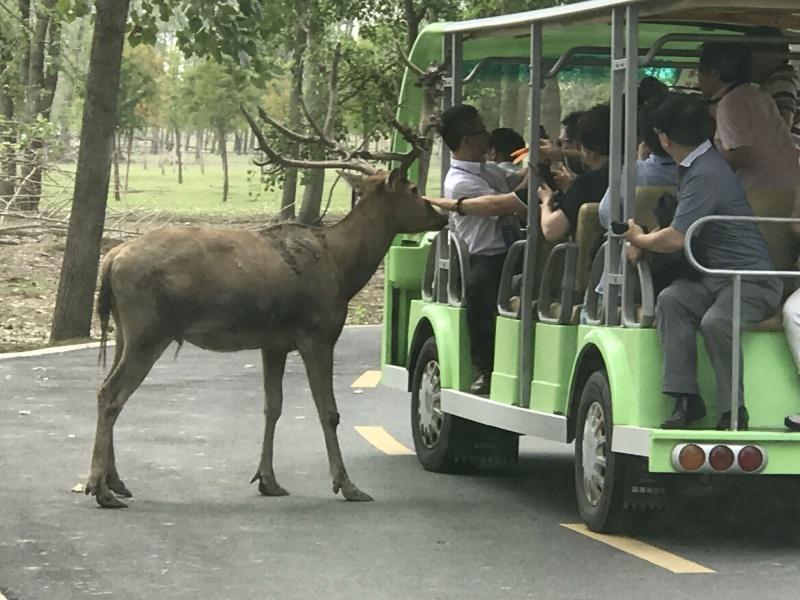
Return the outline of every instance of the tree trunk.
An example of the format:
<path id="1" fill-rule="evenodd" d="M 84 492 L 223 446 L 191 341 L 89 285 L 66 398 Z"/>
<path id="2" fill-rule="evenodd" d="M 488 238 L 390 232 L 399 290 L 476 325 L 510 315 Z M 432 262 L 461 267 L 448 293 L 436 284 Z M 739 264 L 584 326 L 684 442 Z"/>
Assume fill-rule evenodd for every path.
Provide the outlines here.
<path id="1" fill-rule="evenodd" d="M 234 153 L 238 155 L 242 154 L 242 139 L 240 134 L 238 131 L 234 131 Z"/>
<path id="2" fill-rule="evenodd" d="M 181 139 L 181 132 L 177 127 L 175 130 L 175 140 L 176 156 L 178 172 L 178 183 L 181 184 L 183 183 L 182 162 Z"/>
<path id="3" fill-rule="evenodd" d="M 14 194 L 16 185 L 17 167 L 14 149 L 16 142 L 16 133 L 13 121 L 14 117 L 14 101 L 10 94 L 4 92 L 4 86 L 0 86 L 0 200 L 4 204 L 10 201 Z"/>
<path id="4" fill-rule="evenodd" d="M 119 161 L 120 153 L 120 136 L 117 132 L 114 137 L 113 166 L 114 197 L 116 201 L 121 201 L 120 188 Z"/>
<path id="5" fill-rule="evenodd" d="M 223 170 L 223 203 L 227 202 L 229 186 L 228 169 L 228 162 L 226 138 L 226 132 L 220 128 L 217 138 L 219 141 L 220 154 L 222 162 Z"/>
<path id="6" fill-rule="evenodd" d="M 302 23 L 298 22 L 295 28 L 295 42 L 292 57 L 292 89 L 289 102 L 289 127 L 296 132 L 302 128 L 299 90 L 303 80 L 303 55 L 307 42 L 307 32 Z M 293 220 L 296 215 L 296 204 L 298 169 L 286 169 L 282 193 L 280 217 L 284 220 Z M 290 144 L 288 154 L 297 156 L 298 144 Z"/>
<path id="7" fill-rule="evenodd" d="M 249 150 L 250 136 L 250 131 L 245 129 L 242 133 L 242 153 L 248 154 Z"/>
<path id="8" fill-rule="evenodd" d="M 157 154 L 160 152 L 159 133 L 159 127 L 151 127 L 151 143 L 150 154 Z"/>
<path id="9" fill-rule="evenodd" d="M 406 47 L 407 53 L 409 55 L 418 35 L 420 19 L 420 15 L 416 13 L 413 0 L 403 0 L 404 16 L 407 24 L 406 41 Z"/>
<path id="10" fill-rule="evenodd" d="M 218 137 L 217 133 L 214 133 L 212 137 L 211 144 L 210 153 L 212 154 L 216 154 L 217 150 L 217 145 Z"/>
<path id="11" fill-rule="evenodd" d="M 203 136 L 203 129 L 197 129 L 195 137 L 196 138 L 195 153 L 195 161 L 200 159 L 204 141 Z"/>
<path id="12" fill-rule="evenodd" d="M 96 12 L 86 89 L 74 196 L 51 333 L 51 341 L 55 342 L 72 338 L 88 337 L 91 327 L 94 292 L 96 285 L 108 190 L 110 162 L 117 112 L 121 58 L 130 0 L 95 0 Z"/>
<path id="13" fill-rule="evenodd" d="M 134 131 L 131 127 L 128 131 L 126 147 L 126 165 L 124 185 L 124 192 L 127 194 L 129 187 L 129 173 L 131 164 L 132 150 L 133 141 L 134 135 Z"/>

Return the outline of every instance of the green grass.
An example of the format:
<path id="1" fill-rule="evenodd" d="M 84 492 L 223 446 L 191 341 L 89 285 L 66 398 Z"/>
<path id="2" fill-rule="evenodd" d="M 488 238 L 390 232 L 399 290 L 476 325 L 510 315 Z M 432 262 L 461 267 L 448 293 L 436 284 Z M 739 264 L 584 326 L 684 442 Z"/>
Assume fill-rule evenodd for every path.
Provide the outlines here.
<path id="1" fill-rule="evenodd" d="M 139 155 L 130 168 L 128 193 L 123 192 L 121 201 L 114 200 L 113 185 L 113 172 L 108 199 L 108 208 L 113 211 L 158 210 L 178 214 L 206 214 L 220 216 L 251 216 L 256 215 L 271 216 L 280 212 L 281 188 L 267 191 L 259 180 L 259 168 L 253 165 L 250 158 L 242 155 L 229 154 L 229 193 L 227 202 L 222 202 L 223 173 L 220 156 L 207 154 L 205 158 L 205 170 L 204 175 L 192 156 L 188 157 L 183 169 L 183 184 L 177 183 L 177 168 L 165 164 L 163 176 L 158 165 L 158 155 Z M 343 214 L 350 210 L 350 188 L 346 182 L 339 180 L 334 189 L 329 214 Z M 323 209 L 327 202 L 330 189 L 337 177 L 335 171 L 327 171 L 322 202 Z M 52 180 L 64 184 L 69 176 L 65 174 L 54 174 Z M 297 202 L 297 212 L 302 201 L 303 188 L 298 185 Z M 124 189 L 125 165 L 120 164 L 121 183 Z M 63 193 L 71 193 L 71 186 Z"/>

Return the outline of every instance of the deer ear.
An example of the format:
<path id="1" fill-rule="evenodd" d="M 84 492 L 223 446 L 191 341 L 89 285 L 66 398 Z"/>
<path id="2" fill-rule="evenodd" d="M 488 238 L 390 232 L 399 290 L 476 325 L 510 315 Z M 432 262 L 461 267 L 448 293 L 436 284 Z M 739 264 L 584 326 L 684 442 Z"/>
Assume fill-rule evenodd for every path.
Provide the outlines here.
<path id="1" fill-rule="evenodd" d="M 405 174 L 403 170 L 399 168 L 394 168 L 389 174 L 387 178 L 387 184 L 390 189 L 399 190 L 402 186 L 405 179 Z"/>
<path id="2" fill-rule="evenodd" d="M 338 171 L 339 176 L 347 182 L 355 191 L 360 192 L 366 177 L 347 171 Z"/>

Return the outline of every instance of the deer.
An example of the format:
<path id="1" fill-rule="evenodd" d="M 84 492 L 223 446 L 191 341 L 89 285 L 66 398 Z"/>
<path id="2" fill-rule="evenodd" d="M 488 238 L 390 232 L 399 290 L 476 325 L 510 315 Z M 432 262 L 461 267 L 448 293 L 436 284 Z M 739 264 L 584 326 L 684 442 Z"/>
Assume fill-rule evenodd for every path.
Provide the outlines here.
<path id="1" fill-rule="evenodd" d="M 127 508 L 121 498 L 133 497 L 116 468 L 113 429 L 124 406 L 170 343 L 187 343 L 220 353 L 259 348 L 262 355 L 265 427 L 259 463 L 250 484 L 257 482 L 260 495 L 274 497 L 289 495 L 277 482 L 273 466 L 274 432 L 283 407 L 282 380 L 288 352 L 298 351 L 304 363 L 313 399 L 323 431 L 333 492 L 355 503 L 373 499 L 352 482 L 345 467 L 336 432 L 340 421 L 333 389 L 333 350 L 345 323 L 349 300 L 370 280 L 397 234 L 441 230 L 448 219 L 424 199 L 416 185 L 406 178 L 406 169 L 431 140 L 396 121 L 392 123 L 413 147 L 407 153 L 379 153 L 348 149 L 316 127 L 316 137 L 294 132 L 259 109 L 261 119 L 295 141 L 322 143 L 343 159 L 310 161 L 287 158 L 274 151 L 253 117 L 242 108 L 266 159 L 255 164 L 264 167 L 336 168 L 355 191 L 359 200 L 344 218 L 328 228 L 286 222 L 267 226 L 258 231 L 197 226 L 163 228 L 114 247 L 102 261 L 97 306 L 101 327 L 101 357 L 104 363 L 111 318 L 116 339 L 112 365 L 97 394 L 97 425 L 86 492 L 103 508 Z M 375 169 L 368 160 L 399 161 L 401 166 L 389 171 Z"/>

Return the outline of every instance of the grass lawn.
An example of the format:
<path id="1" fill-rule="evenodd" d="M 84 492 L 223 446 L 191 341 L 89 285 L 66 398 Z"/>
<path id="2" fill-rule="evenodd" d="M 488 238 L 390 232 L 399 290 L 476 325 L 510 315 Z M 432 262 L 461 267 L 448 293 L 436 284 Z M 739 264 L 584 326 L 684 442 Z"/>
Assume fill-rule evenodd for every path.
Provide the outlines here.
<path id="1" fill-rule="evenodd" d="M 281 189 L 267 191 L 259 180 L 259 170 L 248 156 L 229 154 L 229 193 L 227 203 L 222 202 L 223 171 L 220 156 L 207 154 L 205 158 L 205 172 L 201 173 L 200 165 L 195 164 L 193 156 L 188 157 L 183 169 L 183 184 L 177 184 L 177 168 L 165 164 L 163 176 L 158 165 L 158 155 L 138 155 L 130 168 L 128 191 L 119 202 L 114 199 L 113 186 L 113 173 L 108 199 L 108 209 L 112 211 L 157 210 L 180 214 L 205 214 L 221 216 L 232 216 L 275 215 L 280 209 Z M 340 178 L 334 189 L 329 214 L 343 214 L 350 210 L 350 186 Z M 323 209 L 327 202 L 331 187 L 337 178 L 336 171 L 328 171 L 326 175 L 325 188 L 322 201 Z M 53 177 L 54 182 L 64 184 L 69 175 L 55 173 Z M 299 212 L 303 188 L 298 185 L 297 199 Z M 124 188 L 124 164 L 120 164 L 121 183 Z M 61 195 L 62 201 L 72 190 L 72 183 Z M 73 166 L 67 169 L 75 172 Z"/>

